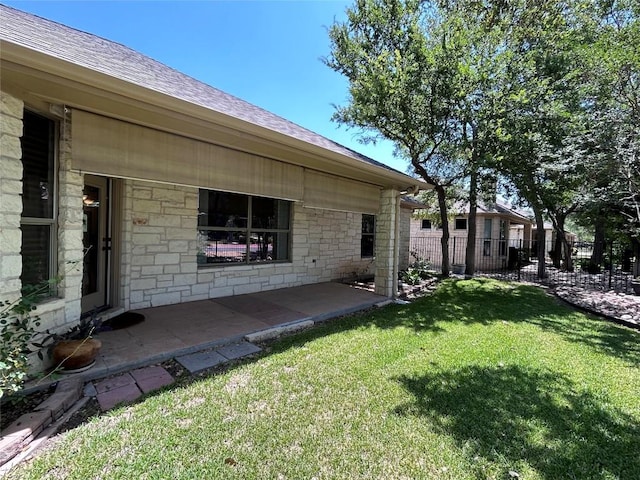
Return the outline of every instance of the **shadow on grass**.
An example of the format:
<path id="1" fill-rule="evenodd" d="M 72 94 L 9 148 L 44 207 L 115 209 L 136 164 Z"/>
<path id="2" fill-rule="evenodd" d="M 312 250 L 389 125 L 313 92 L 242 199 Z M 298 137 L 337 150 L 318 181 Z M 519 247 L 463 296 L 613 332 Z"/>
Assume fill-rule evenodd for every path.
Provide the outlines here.
<path id="1" fill-rule="evenodd" d="M 419 331 L 440 332 L 446 330 L 446 323 L 457 322 L 488 325 L 497 322 L 525 322 L 539 326 L 541 329 L 558 334 L 568 341 L 587 345 L 596 350 L 625 360 L 635 365 L 640 365 L 640 334 L 636 331 L 611 323 L 580 314 L 552 297 L 539 287 L 501 282 L 487 279 L 475 279 L 471 280 L 451 280 L 443 282 L 433 294 L 406 306 L 396 307 L 396 311 L 386 310 L 371 313 L 369 321 L 383 329 L 396 328 L 401 326 Z"/>
<path id="2" fill-rule="evenodd" d="M 583 479 L 594 478 L 640 478 L 640 424 L 625 413 L 611 409 L 606 398 L 597 398 L 587 392 L 582 392 L 567 378 L 554 373 L 525 370 L 519 367 L 489 368 L 470 366 L 459 370 L 415 377 L 402 376 L 397 381 L 415 398 L 412 402 L 397 407 L 394 413 L 398 415 L 424 417 L 441 433 L 452 436 L 475 462 L 481 477 L 483 464 L 499 462 L 505 467 L 505 476 L 523 462 L 531 466 L 545 479 L 569 478 Z"/>
<path id="3" fill-rule="evenodd" d="M 488 325 L 500 321 L 529 323 L 558 334 L 569 341 L 587 345 L 598 351 L 623 359 L 635 365 L 640 365 L 640 333 L 602 321 L 595 321 L 575 312 L 564 305 L 560 304 L 538 287 L 504 283 L 492 280 L 476 279 L 468 281 L 444 281 L 433 294 L 406 305 L 392 305 L 379 309 L 374 309 L 336 319 L 311 329 L 267 343 L 263 352 L 255 356 L 209 370 L 195 376 L 187 375 L 169 389 L 181 388 L 208 376 L 228 371 L 239 365 L 276 353 L 299 347 L 320 338 L 337 333 L 374 326 L 381 329 L 405 328 L 436 334 L 446 331 L 448 323 L 458 322 Z M 503 389 L 502 395 L 513 400 L 520 394 L 510 391 L 516 378 L 509 380 L 505 370 L 497 370 L 489 380 L 502 384 L 498 390 Z M 522 397 L 533 398 L 545 391 L 544 383 L 548 381 L 550 386 L 557 385 L 558 377 L 549 375 L 549 379 L 529 375 L 528 382 L 539 382 L 544 386 L 542 391 L 533 389 L 532 395 L 527 394 Z M 416 380 L 402 379 L 404 385 L 417 387 L 421 380 L 424 384 L 428 379 Z M 472 373 L 476 381 L 484 374 L 485 370 L 479 370 Z M 526 380 L 523 387 L 527 392 Z M 455 397 L 450 400 L 455 405 Z M 475 401 L 475 394 L 470 398 Z"/>

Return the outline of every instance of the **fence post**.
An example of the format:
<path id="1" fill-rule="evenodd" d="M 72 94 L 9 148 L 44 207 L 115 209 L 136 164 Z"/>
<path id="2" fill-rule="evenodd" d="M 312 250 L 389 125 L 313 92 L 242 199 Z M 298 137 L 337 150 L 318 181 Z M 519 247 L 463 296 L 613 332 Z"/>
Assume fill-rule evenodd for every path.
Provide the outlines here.
<path id="1" fill-rule="evenodd" d="M 612 255 L 613 247 L 613 240 L 610 244 L 610 248 L 609 257 L 610 266 L 609 273 L 610 273 L 609 278 L 609 282 L 608 289 L 611 290 L 612 279 L 613 273 L 613 253 Z"/>
<path id="2" fill-rule="evenodd" d="M 452 265 L 456 263 L 455 261 L 456 253 L 456 238 L 454 235 L 453 240 L 453 250 L 452 261 Z"/>
<path id="3" fill-rule="evenodd" d="M 517 273 L 518 282 L 522 281 L 521 280 L 521 263 L 522 245 L 523 239 L 519 239 L 519 247 L 517 253 L 517 259 L 516 263 Z"/>

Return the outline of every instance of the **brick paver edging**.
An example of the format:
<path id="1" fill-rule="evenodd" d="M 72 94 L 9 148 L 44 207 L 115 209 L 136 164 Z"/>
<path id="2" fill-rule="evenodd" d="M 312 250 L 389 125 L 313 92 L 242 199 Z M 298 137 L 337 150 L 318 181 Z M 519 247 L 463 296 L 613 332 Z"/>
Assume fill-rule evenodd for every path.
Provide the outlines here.
<path id="1" fill-rule="evenodd" d="M 41 403 L 30 413 L 21 416 L 0 433 L 0 466 L 5 464 L 19 453 L 45 429 L 53 422 L 59 418 L 81 398 L 84 382 L 82 378 L 69 378 L 59 382 L 54 394 Z"/>

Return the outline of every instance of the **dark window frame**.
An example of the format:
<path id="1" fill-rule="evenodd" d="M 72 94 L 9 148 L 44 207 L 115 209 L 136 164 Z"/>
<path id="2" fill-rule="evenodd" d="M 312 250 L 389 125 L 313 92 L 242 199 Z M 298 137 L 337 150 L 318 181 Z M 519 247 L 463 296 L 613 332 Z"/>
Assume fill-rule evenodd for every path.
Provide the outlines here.
<path id="1" fill-rule="evenodd" d="M 430 219 L 422 219 L 421 222 L 421 229 L 426 230 L 431 230 L 432 228 L 432 223 Z M 425 224 L 426 222 L 428 222 L 426 227 Z"/>
<path id="2" fill-rule="evenodd" d="M 207 194 L 207 201 L 209 192 L 222 196 L 235 196 L 237 200 L 246 200 L 246 212 L 235 212 L 229 216 L 227 211 L 223 216 L 229 217 L 224 226 L 202 225 L 200 219 L 202 215 L 210 215 L 208 204 L 205 212 L 202 205 L 198 206 L 199 219 L 197 227 L 199 248 L 198 255 L 198 267 L 224 267 L 284 263 L 291 262 L 292 257 L 293 229 L 293 202 L 286 200 L 246 194 L 234 194 L 211 189 L 200 188 L 199 193 L 199 204 L 203 194 Z M 286 220 L 286 228 L 278 228 L 271 226 L 254 226 L 254 199 L 256 203 L 262 200 L 281 202 L 287 205 Z M 269 251 L 273 252 L 274 247 L 280 253 L 284 252 L 286 258 L 267 259 Z M 231 249 L 223 246 L 228 244 L 244 246 L 244 249 L 236 247 Z M 277 247 L 284 238 L 285 247 Z M 226 251 L 227 255 L 218 255 L 220 249 L 221 253 Z M 215 241 L 215 247 L 211 247 L 211 241 Z M 202 238 L 206 234 L 207 238 Z"/>
<path id="3" fill-rule="evenodd" d="M 20 221 L 22 233 L 21 240 L 22 273 L 20 277 L 23 289 L 28 286 L 38 286 L 55 278 L 57 270 L 57 247 L 58 243 L 57 220 L 58 201 L 57 156 L 57 145 L 58 125 L 56 121 L 29 109 L 25 108 L 23 112 L 23 132 L 21 143 L 23 172 L 22 179 L 22 196 L 23 208 Z M 41 243 L 41 256 L 37 259 L 25 252 L 28 245 L 32 245 Z M 42 170 L 39 177 L 29 166 L 46 162 L 46 179 L 42 178 Z M 37 122 L 46 127 L 46 140 L 36 137 L 43 133 L 37 131 Z M 47 267 L 33 269 L 44 259 Z M 44 233 L 35 237 L 27 232 L 36 232 L 39 230 Z M 37 200 L 46 201 L 47 206 L 37 205 Z M 54 289 L 50 287 L 49 296 L 54 295 Z M 26 144 L 33 140 L 34 144 Z M 39 215 L 36 210 L 42 210 Z"/>
<path id="4" fill-rule="evenodd" d="M 454 230 L 467 230 L 468 226 L 468 223 L 467 218 L 455 218 L 454 221 Z M 464 222 L 464 227 L 460 227 L 458 222 Z"/>
<path id="5" fill-rule="evenodd" d="M 485 218 L 483 227 L 484 229 L 483 252 L 483 256 L 491 256 L 491 238 L 493 223 L 491 218 Z"/>
<path id="6" fill-rule="evenodd" d="M 375 258 L 375 247 L 376 243 L 375 239 L 376 227 L 376 216 L 371 214 L 362 214 L 361 235 L 361 258 Z"/>
<path id="7" fill-rule="evenodd" d="M 508 227 L 506 219 L 500 218 L 499 221 L 499 256 L 507 256 L 507 233 Z"/>

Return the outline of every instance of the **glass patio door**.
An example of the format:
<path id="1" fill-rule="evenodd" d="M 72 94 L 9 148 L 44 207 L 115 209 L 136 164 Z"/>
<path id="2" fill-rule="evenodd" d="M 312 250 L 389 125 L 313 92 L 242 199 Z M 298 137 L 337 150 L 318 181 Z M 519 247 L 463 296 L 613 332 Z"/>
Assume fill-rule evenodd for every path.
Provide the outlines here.
<path id="1" fill-rule="evenodd" d="M 96 308 L 101 309 L 107 305 L 107 288 L 108 256 L 111 245 L 108 228 L 108 178 L 86 175 L 83 193 L 83 248 L 84 252 L 83 263 L 82 298 L 82 314 L 86 313 Z"/>

